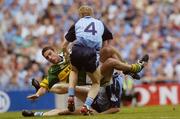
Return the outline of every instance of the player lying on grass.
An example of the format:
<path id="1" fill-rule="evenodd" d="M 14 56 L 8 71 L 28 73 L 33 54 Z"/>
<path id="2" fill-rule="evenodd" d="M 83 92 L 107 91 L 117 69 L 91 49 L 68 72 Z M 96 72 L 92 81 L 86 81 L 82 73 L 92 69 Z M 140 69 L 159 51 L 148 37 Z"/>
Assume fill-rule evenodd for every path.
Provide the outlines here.
<path id="1" fill-rule="evenodd" d="M 47 77 L 45 79 L 44 78 L 40 84 L 40 88 L 38 88 L 36 93 L 27 97 L 27 98 L 32 100 L 36 99 L 40 96 L 44 95 L 47 91 L 56 92 L 54 93 L 64 94 L 63 90 L 60 90 L 56 88 L 51 88 L 53 85 L 59 82 L 62 83 L 67 83 L 70 70 L 71 70 L 69 63 L 69 61 L 65 59 L 62 53 L 60 54 L 56 53 L 54 49 L 52 47 L 46 46 L 48 47 L 44 47 L 42 51 L 42 55 L 50 62 L 53 64 L 50 68 L 49 68 Z M 148 61 L 148 55 L 145 55 L 140 61 L 141 63 L 132 64 L 132 66 L 128 64 L 122 63 L 121 60 L 118 55 L 117 51 L 116 51 L 112 48 L 108 47 L 110 48 L 104 48 L 100 54 L 100 55 L 102 58 L 101 60 L 103 63 L 101 67 L 101 72 L 104 76 L 103 80 L 101 80 L 101 84 L 105 85 L 106 84 L 108 83 L 112 76 L 113 69 L 116 69 L 125 71 L 134 72 L 134 70 L 137 70 L 137 68 L 142 67 L 138 70 L 142 70 L 144 63 Z M 78 78 L 84 80 L 86 79 L 86 75 L 84 72 L 80 73 L 80 74 Z M 137 73 L 132 73 L 133 75 L 133 76 Z M 108 57 L 113 57 L 111 58 Z"/>
<path id="2" fill-rule="evenodd" d="M 122 89 L 124 77 L 124 75 L 121 75 L 117 73 L 114 73 L 113 76 L 112 82 L 107 86 L 103 86 L 101 87 L 99 92 L 92 105 L 92 109 L 89 111 L 92 111 L 88 114 L 107 114 L 119 112 L 121 100 Z M 47 112 L 35 112 L 27 110 L 23 110 L 22 113 L 23 116 L 49 116 L 62 115 L 81 114 L 80 112 L 80 108 L 78 108 L 73 112 L 71 112 L 67 109 L 57 109 L 51 110 Z M 89 88 L 85 86 L 77 86 L 76 89 L 76 95 L 80 100 L 84 102 L 87 96 L 87 94 L 89 90 Z M 58 84 L 54 86 L 56 87 L 55 88 L 62 90 L 67 93 L 68 91 L 68 84 Z M 35 87 L 37 86 L 36 84 Z"/>
<path id="3" fill-rule="evenodd" d="M 86 114 L 110 114 L 118 112 L 120 107 L 123 84 L 124 76 L 114 72 L 112 80 L 110 84 L 106 86 L 101 86 L 100 90 L 92 105 L 92 107 L 89 113 Z M 66 115 L 81 114 L 80 111 L 80 107 L 73 112 L 71 112 L 67 109 L 56 109 L 46 112 L 35 112 L 27 110 L 23 110 L 22 113 L 23 116 L 49 116 L 62 115 Z M 81 101 L 85 101 L 89 88 L 86 86 L 76 86 L 76 95 Z M 68 91 L 68 84 L 58 83 L 59 84 L 55 84 L 52 88 L 51 91 L 55 93 L 67 93 Z M 38 88 L 40 87 L 38 81 L 34 80 L 34 84 L 33 84 L 36 89 L 40 89 Z M 141 62 L 146 61 L 147 63 L 148 59 L 148 56 L 146 55 L 139 61 Z"/>

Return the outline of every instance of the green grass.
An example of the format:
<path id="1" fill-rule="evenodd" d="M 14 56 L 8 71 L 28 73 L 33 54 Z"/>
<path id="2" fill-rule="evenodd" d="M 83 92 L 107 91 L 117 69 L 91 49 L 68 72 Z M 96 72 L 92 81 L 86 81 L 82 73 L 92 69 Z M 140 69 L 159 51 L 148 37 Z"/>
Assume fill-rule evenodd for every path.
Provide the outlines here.
<path id="1" fill-rule="evenodd" d="M 70 119 L 180 119 L 180 105 L 174 106 L 170 105 L 172 106 L 157 106 L 139 107 L 135 107 L 131 108 L 123 107 L 122 108 L 120 112 L 115 114 L 98 115 L 86 116 L 81 116 L 69 115 L 63 116 L 45 117 L 26 117 L 22 117 L 21 112 L 14 112 L 0 113 L 0 119 L 35 119 Z"/>

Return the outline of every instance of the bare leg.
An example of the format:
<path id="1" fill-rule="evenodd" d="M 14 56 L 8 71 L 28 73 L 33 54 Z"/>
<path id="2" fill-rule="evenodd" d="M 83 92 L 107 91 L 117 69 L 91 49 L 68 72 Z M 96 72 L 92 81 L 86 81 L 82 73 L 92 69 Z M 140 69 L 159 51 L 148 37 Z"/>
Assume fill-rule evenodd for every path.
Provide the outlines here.
<path id="1" fill-rule="evenodd" d="M 63 83 L 58 83 L 54 85 L 50 90 L 50 92 L 58 94 L 66 94 L 68 91 L 68 86 L 70 85 Z"/>
<path id="2" fill-rule="evenodd" d="M 88 93 L 88 97 L 91 97 L 93 100 L 97 95 L 99 91 L 100 85 L 101 75 L 99 66 L 96 71 L 93 73 L 88 73 L 89 77 L 91 78 L 92 84 L 92 85 Z"/>
<path id="3" fill-rule="evenodd" d="M 51 110 L 47 112 L 43 113 L 43 116 L 55 116 L 59 114 L 57 113 L 64 111 L 60 109 L 54 109 L 52 110 Z"/>
<path id="4" fill-rule="evenodd" d="M 76 86 L 75 90 L 75 94 L 77 98 L 78 98 L 83 102 L 84 102 L 87 96 L 88 92 L 90 88 L 90 86 Z M 63 83 L 65 84 L 59 83 L 57 84 L 56 84 L 52 87 L 50 91 L 53 93 L 60 94 L 66 94 L 68 91 L 68 84 Z"/>
<path id="5" fill-rule="evenodd" d="M 120 61 L 116 59 L 112 58 L 108 58 L 103 64 L 101 67 L 101 72 L 104 76 L 107 72 L 107 71 L 111 70 L 111 72 L 114 68 L 115 69 L 123 71 L 131 71 L 132 66 L 128 64 L 123 63 Z"/>
<path id="6" fill-rule="evenodd" d="M 47 112 L 43 113 L 43 116 L 51 116 L 64 115 L 77 115 L 81 114 L 80 111 L 80 109 L 78 109 L 73 112 L 71 112 L 67 109 L 54 109 L 52 110 L 51 110 Z"/>
<path id="7" fill-rule="evenodd" d="M 76 69 L 77 68 L 71 65 L 72 67 L 72 69 L 69 76 L 69 83 L 68 94 L 68 98 L 67 103 L 68 101 L 68 107 L 67 107 L 69 111 L 74 112 L 75 110 L 75 104 L 74 100 L 75 92 L 75 88 L 77 83 L 78 77 L 78 70 Z"/>
<path id="8" fill-rule="evenodd" d="M 141 72 L 142 66 L 139 64 L 130 64 L 132 65 L 125 63 L 125 62 L 122 58 L 118 51 L 115 48 L 111 47 L 105 47 L 101 49 L 100 54 L 100 61 L 104 64 L 106 65 L 102 67 L 104 68 L 102 69 L 106 69 L 105 70 L 109 68 L 110 67 L 111 69 L 113 68 L 119 70 L 121 70 L 125 72 L 138 73 L 140 70 Z M 113 67 L 110 66 L 111 64 Z M 103 70 L 102 72 L 104 72 Z"/>
<path id="9" fill-rule="evenodd" d="M 87 73 L 88 75 L 91 79 L 92 83 L 92 85 L 88 93 L 88 97 L 87 95 L 86 100 L 80 111 L 81 111 L 82 114 L 86 115 L 91 113 L 90 108 L 93 102 L 99 91 L 100 87 L 100 82 L 101 78 L 100 67 L 99 67 L 92 73 Z"/>
<path id="10" fill-rule="evenodd" d="M 75 88 L 76 84 L 77 84 L 78 76 L 78 70 L 73 66 L 72 65 L 72 69 L 69 76 L 69 88 Z"/>
<path id="11" fill-rule="evenodd" d="M 118 60 L 120 60 L 120 61 L 125 63 L 125 62 L 119 52 L 120 51 L 116 51 L 118 50 L 113 47 L 109 46 L 107 47 L 103 47 L 100 51 L 100 60 L 103 64 L 108 58 L 114 58 Z"/>

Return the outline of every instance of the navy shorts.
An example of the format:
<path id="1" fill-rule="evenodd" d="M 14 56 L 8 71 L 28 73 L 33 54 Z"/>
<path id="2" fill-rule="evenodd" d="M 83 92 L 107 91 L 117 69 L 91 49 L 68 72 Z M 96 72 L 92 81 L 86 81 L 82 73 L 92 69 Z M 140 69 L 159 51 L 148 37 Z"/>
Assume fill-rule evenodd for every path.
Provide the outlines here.
<path id="1" fill-rule="evenodd" d="M 70 60 L 72 65 L 74 66 L 79 70 L 81 70 L 92 73 L 95 71 L 98 66 L 97 59 L 97 53 L 96 49 L 91 48 L 82 46 L 77 44 L 74 44 L 73 48 L 72 46 L 72 51 L 70 55 Z"/>

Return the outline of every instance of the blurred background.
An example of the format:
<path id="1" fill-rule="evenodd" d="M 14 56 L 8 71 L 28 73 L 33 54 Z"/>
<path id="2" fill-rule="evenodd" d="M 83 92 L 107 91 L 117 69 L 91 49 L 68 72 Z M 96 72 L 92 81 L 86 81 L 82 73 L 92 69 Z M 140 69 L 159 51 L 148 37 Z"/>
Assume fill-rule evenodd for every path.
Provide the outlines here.
<path id="1" fill-rule="evenodd" d="M 102 20 L 113 34 L 114 38 L 112 45 L 118 49 L 122 56 L 129 63 L 135 63 L 139 57 L 146 53 L 150 54 L 150 61 L 148 65 L 140 75 L 142 76 L 141 80 L 135 80 L 128 82 L 131 88 L 142 86 L 144 88 L 148 91 L 150 95 L 159 89 L 159 84 L 164 85 L 170 93 L 173 93 L 177 98 L 177 102 L 167 96 L 168 103 L 179 104 L 180 100 L 178 96 L 180 92 L 180 15 L 180 0 L 0 0 L 0 77 L 0 89 L 1 93 L 0 98 L 1 103 L 0 110 L 7 103 L 2 96 L 3 92 L 11 95 L 12 91 L 16 91 L 20 92 L 32 90 L 31 82 L 32 78 L 36 78 L 39 82 L 47 72 L 48 68 L 50 65 L 41 55 L 42 48 L 46 45 L 51 45 L 55 48 L 60 49 L 61 44 L 63 41 L 63 37 L 72 24 L 78 20 L 78 16 L 77 11 L 80 5 L 85 4 L 91 5 L 94 9 L 95 17 Z M 171 86 L 177 86 L 177 95 L 174 94 L 176 90 L 171 90 Z M 10 97 L 10 101 L 15 100 Z M 158 96 L 160 91 L 156 92 Z"/>

